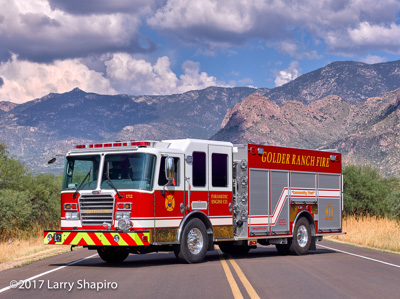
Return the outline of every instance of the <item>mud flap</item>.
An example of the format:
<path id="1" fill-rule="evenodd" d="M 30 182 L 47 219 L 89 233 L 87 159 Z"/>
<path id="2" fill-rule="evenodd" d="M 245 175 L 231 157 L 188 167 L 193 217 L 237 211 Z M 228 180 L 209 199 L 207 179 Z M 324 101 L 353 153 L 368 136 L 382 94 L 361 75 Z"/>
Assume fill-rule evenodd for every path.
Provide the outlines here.
<path id="1" fill-rule="evenodd" d="M 316 250 L 316 243 L 317 239 L 314 235 L 311 239 L 311 242 L 309 250 Z"/>

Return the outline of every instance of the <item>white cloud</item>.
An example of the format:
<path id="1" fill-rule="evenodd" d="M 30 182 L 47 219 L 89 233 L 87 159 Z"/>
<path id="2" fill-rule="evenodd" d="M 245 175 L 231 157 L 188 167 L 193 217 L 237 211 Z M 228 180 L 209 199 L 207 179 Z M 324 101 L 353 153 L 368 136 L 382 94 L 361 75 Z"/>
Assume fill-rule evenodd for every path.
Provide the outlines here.
<path id="1" fill-rule="evenodd" d="M 148 19 L 148 23 L 153 26 L 163 29 L 171 29 L 175 30 L 181 28 L 193 28 L 197 26 L 202 27 L 206 24 L 215 28 L 216 32 L 220 30 L 238 33 L 245 33 L 252 27 L 253 21 L 251 18 L 253 6 L 250 1 L 242 1 L 238 2 L 205 0 L 201 1 L 175 0 L 169 0 L 166 4 L 157 11 L 155 15 Z"/>
<path id="2" fill-rule="evenodd" d="M 112 0 L 114 1 L 106 0 L 87 0 L 83 1 L 79 0 L 47 0 L 52 8 L 53 9 L 58 9 L 72 14 L 81 15 L 103 14 L 124 13 L 128 13 L 138 15 L 145 13 L 150 13 L 153 6 L 155 5 L 154 0 Z"/>
<path id="3" fill-rule="evenodd" d="M 197 62 L 189 61 L 185 61 L 182 66 L 184 73 L 180 77 L 181 82 L 180 82 L 178 90 L 181 92 L 185 92 L 191 90 L 198 89 L 202 89 L 211 86 L 217 86 L 217 80 L 214 76 L 210 76 L 205 72 L 200 72 L 200 64 Z M 225 84 L 218 84 L 220 86 Z"/>
<path id="4" fill-rule="evenodd" d="M 200 72 L 200 65 L 198 62 L 188 61 L 184 62 L 182 66 L 183 74 L 178 77 L 170 68 L 170 60 L 166 56 L 158 58 L 157 62 L 153 66 L 151 63 L 141 59 L 134 59 L 131 55 L 124 53 L 117 53 L 112 55 L 111 59 L 105 61 L 107 76 L 111 81 L 113 85 L 119 92 L 133 94 L 165 94 L 182 93 L 191 90 L 202 89 L 209 86 L 224 85 L 217 82 L 216 78 L 204 72 Z"/>
<path id="5" fill-rule="evenodd" d="M 283 0 L 244 0 L 240 1 L 222 0 L 204 0 L 200 1 L 186 0 L 125 0 L 111 1 L 103 0 L 71 1 L 55 0 L 0 0 L 0 61 L 8 60 L 11 52 L 18 54 L 21 59 L 42 62 L 48 62 L 56 59 L 79 58 L 107 53 L 127 52 L 132 53 L 147 53 L 155 49 L 155 44 L 149 41 L 144 44 L 139 41 L 147 39 L 139 31 L 143 19 L 156 30 L 169 35 L 173 35 L 186 43 L 200 45 L 197 53 L 203 55 L 215 55 L 221 47 L 225 51 L 234 45 L 241 45 L 256 38 L 266 41 L 282 41 L 281 51 L 288 54 L 295 59 L 319 59 L 318 53 L 304 48 L 304 33 L 309 34 L 317 41 L 324 40 L 331 52 L 354 53 L 377 48 L 395 53 L 399 53 L 397 16 L 400 9 L 400 1 L 396 0 L 305 0 L 301 1 Z"/>
<path id="6" fill-rule="evenodd" d="M 200 71 L 200 63 L 187 60 L 182 65 L 183 72 L 179 77 L 171 70 L 170 61 L 167 56 L 160 57 L 154 65 L 142 59 L 136 59 L 126 53 L 118 53 L 116 54 L 103 56 L 106 72 L 106 76 L 102 73 L 91 70 L 78 59 L 56 60 L 53 64 L 36 63 L 18 59 L 17 55 L 13 55 L 9 61 L 0 63 L 0 75 L 3 83 L 0 87 L 0 101 L 9 101 L 21 103 L 52 93 L 61 93 L 69 91 L 76 87 L 88 92 L 93 92 L 103 94 L 111 94 L 122 93 L 139 95 L 148 94 L 172 94 L 201 89 L 211 86 L 228 86 L 223 82 L 218 82 L 216 78 Z"/>
<path id="7" fill-rule="evenodd" d="M 76 87 L 78 87 L 88 92 L 93 92 L 111 94 L 116 92 L 111 86 L 109 80 L 103 77 L 101 73 L 90 70 L 76 59 L 60 61 L 56 61 L 52 64 L 45 64 L 19 60 L 17 56 L 13 55 L 11 60 L 0 64 L 0 73 L 3 79 L 4 83 L 0 88 L 0 101 L 4 100 L 18 103 L 22 103 L 48 94 L 52 92 L 61 93 L 69 91 Z"/>
<path id="8" fill-rule="evenodd" d="M 350 44 L 342 44 L 343 35 L 349 35 L 361 33 L 360 45 L 368 45 L 368 37 L 362 32 L 357 32 L 367 23 L 379 27 L 383 24 L 389 24 L 397 21 L 397 14 L 400 9 L 400 2 L 395 0 L 323 0 L 319 1 L 311 0 L 298 1 L 280 0 L 271 1 L 255 0 L 234 1 L 224 0 L 206 0 L 202 1 L 184 0 L 167 0 L 166 4 L 158 9 L 154 15 L 148 18 L 147 23 L 154 28 L 174 35 L 186 42 L 207 46 L 211 48 L 220 47 L 228 47 L 234 44 L 241 44 L 253 38 L 259 38 L 269 41 L 283 40 L 281 47 L 282 52 L 287 53 L 297 59 L 302 58 L 311 59 L 320 58 L 317 52 L 311 51 L 298 54 L 298 47 L 297 43 L 302 44 L 302 40 L 291 33 L 298 29 L 309 33 L 317 40 L 321 39 L 327 41 L 330 51 L 337 51 L 343 48 L 348 52 L 355 51 L 360 51 L 360 47 L 355 48 Z M 395 33 L 393 27 L 390 33 Z M 393 43 L 386 44 L 391 47 Z M 355 36 L 353 41 L 357 42 Z M 385 29 L 381 33 L 385 34 Z"/>
<path id="9" fill-rule="evenodd" d="M 182 40 L 188 43 L 204 45 L 211 47 L 228 47 L 234 44 L 240 44 L 254 37 L 260 37 L 275 38 L 281 35 L 287 35 L 283 29 L 291 20 L 285 17 L 286 11 L 283 9 L 281 1 L 275 1 L 271 3 L 264 1 L 242 0 L 244 1 L 214 0 L 204 0 L 200 1 L 184 0 L 168 0 L 164 6 L 158 9 L 152 17 L 148 18 L 147 23 L 154 28 L 173 34 Z M 279 22 L 283 22 L 278 27 Z"/>
<path id="10" fill-rule="evenodd" d="M 299 67 L 299 63 L 296 61 L 292 61 L 290 64 L 289 68 L 280 71 L 276 71 L 275 76 L 276 76 L 275 81 L 275 86 L 278 87 L 283 85 L 295 79 L 301 75 L 301 70 Z"/>
<path id="11" fill-rule="evenodd" d="M 20 0 L 0 0 L 0 38 L 2 42 L 0 46 L 0 59 L 8 59 L 10 52 L 18 54 L 21 59 L 28 59 L 32 61 L 50 61 L 57 59 L 73 58 L 86 56 L 90 53 L 103 53 L 113 51 L 123 51 L 140 52 L 147 51 L 139 44 L 139 27 L 141 23 L 141 15 L 119 13 L 76 15 L 57 9 L 52 9 L 47 0 L 34 0 L 30 1 Z M 149 11 L 142 7 L 140 11 Z"/>
<path id="12" fill-rule="evenodd" d="M 344 31 L 332 32 L 328 34 L 325 40 L 329 48 L 340 53 L 344 53 L 348 52 L 352 53 L 357 52 L 364 52 L 370 50 L 378 51 L 379 50 L 391 53 L 400 54 L 400 25 L 393 23 L 387 25 L 379 24 L 371 24 L 367 22 L 362 22 L 354 28 L 349 28 Z"/>
<path id="13" fill-rule="evenodd" d="M 0 72 L 3 84 L 0 88 L 0 101 L 4 100 L 21 103 L 40 97 L 52 92 L 61 93 L 69 91 L 76 87 L 88 92 L 107 94 L 123 93 L 140 95 L 145 94 L 166 94 L 181 93 L 191 90 L 202 89 L 211 86 L 228 86 L 223 82 L 218 82 L 214 76 L 210 76 L 205 72 L 200 72 L 200 63 L 187 60 L 182 65 L 183 74 L 178 77 L 170 68 L 170 62 L 168 56 L 160 57 L 154 65 L 142 59 L 136 59 L 125 53 L 119 53 L 109 56 L 104 56 L 106 69 L 106 76 L 99 72 L 91 70 L 77 59 L 57 60 L 51 64 L 35 63 L 19 59 L 15 54 L 9 61 L 0 64 Z"/>
<path id="14" fill-rule="evenodd" d="M 370 64 L 382 63 L 387 61 L 388 60 L 384 57 L 377 56 L 373 55 L 368 55 L 363 59 L 360 61 Z"/>
<path id="15" fill-rule="evenodd" d="M 398 52 L 400 53 L 399 49 L 400 45 L 400 25 L 393 23 L 388 26 L 380 25 L 373 25 L 367 22 L 362 22 L 358 28 L 349 30 L 349 35 L 353 43 L 358 46 L 364 46 L 368 45 L 382 47 L 392 47 L 397 48 Z"/>

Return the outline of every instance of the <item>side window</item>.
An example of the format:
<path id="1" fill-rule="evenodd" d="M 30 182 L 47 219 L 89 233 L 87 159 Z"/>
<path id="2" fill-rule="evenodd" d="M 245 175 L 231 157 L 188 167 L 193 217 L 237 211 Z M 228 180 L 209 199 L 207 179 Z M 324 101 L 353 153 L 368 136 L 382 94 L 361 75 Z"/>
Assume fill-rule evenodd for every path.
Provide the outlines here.
<path id="1" fill-rule="evenodd" d="M 158 182 L 158 185 L 162 186 L 166 185 L 168 181 L 167 180 L 165 174 L 165 161 L 166 157 L 162 157 L 161 159 L 160 166 Z M 176 157 L 174 157 L 174 167 L 175 165 L 174 181 L 172 182 L 172 186 L 179 186 L 180 182 L 179 181 L 179 175 L 180 171 L 179 168 L 180 162 L 179 164 L 180 159 Z"/>
<path id="2" fill-rule="evenodd" d="M 193 186 L 198 187 L 202 187 L 206 186 L 206 153 L 204 152 L 193 152 L 193 161 L 192 168 Z"/>
<path id="3" fill-rule="evenodd" d="M 226 154 L 213 153 L 212 156 L 212 186 L 215 187 L 227 187 L 228 185 L 228 155 Z"/>

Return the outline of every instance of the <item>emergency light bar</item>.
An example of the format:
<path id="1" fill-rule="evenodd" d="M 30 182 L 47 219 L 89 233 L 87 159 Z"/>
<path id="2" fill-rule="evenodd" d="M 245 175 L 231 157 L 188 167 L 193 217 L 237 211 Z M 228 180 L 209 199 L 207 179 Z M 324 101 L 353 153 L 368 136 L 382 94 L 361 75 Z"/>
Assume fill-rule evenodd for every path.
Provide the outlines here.
<path id="1" fill-rule="evenodd" d="M 122 142 L 106 143 L 94 144 L 80 145 L 76 145 L 76 149 L 83 149 L 90 148 L 88 149 L 97 148 L 107 148 L 118 147 L 133 146 L 144 147 L 153 145 L 148 141 L 130 141 L 128 142 Z"/>

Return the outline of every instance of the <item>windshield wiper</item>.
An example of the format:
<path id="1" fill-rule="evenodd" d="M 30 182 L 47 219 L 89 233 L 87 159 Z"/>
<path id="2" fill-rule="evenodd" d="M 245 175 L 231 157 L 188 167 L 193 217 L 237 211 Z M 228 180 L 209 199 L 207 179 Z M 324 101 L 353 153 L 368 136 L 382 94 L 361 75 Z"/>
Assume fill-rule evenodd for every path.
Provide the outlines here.
<path id="1" fill-rule="evenodd" d="M 107 162 L 107 169 L 106 176 L 108 180 L 108 184 L 115 190 L 120 200 L 123 197 L 119 192 L 117 188 L 116 188 L 114 184 L 110 178 L 109 173 L 109 162 Z"/>
<path id="2" fill-rule="evenodd" d="M 91 167 L 88 173 L 87 173 L 82 181 L 78 187 L 73 195 L 73 199 L 75 199 L 78 193 L 78 192 L 83 185 L 85 181 L 89 176 L 90 178 L 90 174 L 92 170 L 92 167 Z"/>

